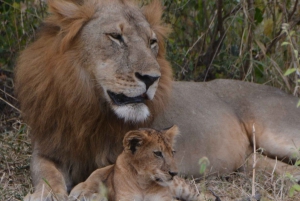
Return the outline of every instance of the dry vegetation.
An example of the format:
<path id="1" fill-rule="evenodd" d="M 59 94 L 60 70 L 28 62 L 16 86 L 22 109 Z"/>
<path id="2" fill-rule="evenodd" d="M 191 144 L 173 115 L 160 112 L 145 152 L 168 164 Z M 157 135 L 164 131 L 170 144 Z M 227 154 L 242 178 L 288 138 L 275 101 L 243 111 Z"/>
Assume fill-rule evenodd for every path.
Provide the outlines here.
<path id="1" fill-rule="evenodd" d="M 259 0 L 254 3 L 250 0 L 244 1 L 208 1 L 176 1 L 164 0 L 167 12 L 165 17 L 167 21 L 173 25 L 174 32 L 168 43 L 168 56 L 171 61 L 175 71 L 174 76 L 179 80 L 193 80 L 200 81 L 217 78 L 232 78 L 265 83 L 279 87 L 297 95 L 298 85 L 297 68 L 299 71 L 299 38 L 300 4 L 298 0 L 282 1 L 269 1 Z M 14 62 L 18 51 L 24 48 L 34 36 L 36 28 L 45 14 L 45 7 L 41 1 L 25 0 L 26 1 L 0 0 L 1 27 L 0 32 L 0 164 L 0 200 L 21 200 L 32 189 L 29 171 L 29 163 L 31 151 L 28 128 L 22 121 L 18 109 L 18 103 L 13 97 L 13 72 Z M 255 187 L 255 200 L 267 201 L 276 200 L 294 201 L 300 199 L 300 190 L 289 197 L 295 183 L 288 176 L 272 174 L 265 172 L 255 172 L 255 183 L 253 183 L 251 174 L 239 172 L 220 177 L 204 178 L 197 184 L 199 191 L 203 193 L 203 200 L 227 200 L 246 201 L 251 200 L 252 188 Z M 294 69 L 288 78 L 282 75 L 289 69 Z M 286 32 L 282 32 L 282 23 L 286 23 Z"/>
<path id="2" fill-rule="evenodd" d="M 23 198 L 32 188 L 29 170 L 29 163 L 31 151 L 30 141 L 28 137 L 28 130 L 25 124 L 22 123 L 17 112 L 7 106 L 5 110 L 10 112 L 6 114 L 2 112 L 0 122 L 0 200 L 9 201 L 23 200 Z M 213 177 L 198 179 L 191 179 L 191 183 L 196 180 L 197 187 L 202 194 L 202 200 L 220 201 L 250 201 L 252 190 L 252 177 L 251 173 L 236 172 L 229 175 L 223 175 L 219 177 Z M 291 197 L 289 194 L 291 188 L 294 183 L 285 175 L 277 175 L 262 171 L 255 174 L 255 199 L 251 200 L 270 201 L 276 200 L 281 201 L 294 201 L 300 199 L 300 192 L 296 193 Z"/>

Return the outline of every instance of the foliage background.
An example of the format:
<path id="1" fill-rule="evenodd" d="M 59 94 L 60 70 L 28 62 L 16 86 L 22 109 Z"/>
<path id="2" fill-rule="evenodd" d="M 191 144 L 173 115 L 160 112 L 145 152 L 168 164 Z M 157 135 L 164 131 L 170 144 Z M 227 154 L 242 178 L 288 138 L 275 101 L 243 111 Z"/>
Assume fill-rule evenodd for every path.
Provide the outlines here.
<path id="1" fill-rule="evenodd" d="M 173 66 L 175 80 L 198 81 L 207 81 L 218 78 L 237 79 L 275 86 L 299 97 L 299 74 L 300 68 L 299 64 L 300 14 L 300 4 L 298 0 L 218 0 L 214 1 L 208 0 L 163 0 L 165 10 L 164 19 L 172 27 L 173 31 L 167 41 L 167 57 Z M 29 170 L 30 142 L 28 142 L 26 125 L 20 120 L 17 100 L 13 97 L 13 73 L 16 59 L 18 52 L 26 47 L 35 37 L 39 26 L 42 20 L 47 14 L 47 8 L 44 0 L 0 0 L 0 147 L 0 200 L 21 200 L 31 187 L 28 170 Z M 250 182 L 242 177 L 234 178 L 230 177 L 232 181 L 226 180 L 212 180 L 213 185 L 218 187 L 218 191 L 224 190 L 223 194 L 234 194 L 234 188 L 239 196 L 242 191 L 245 196 L 249 194 L 248 187 Z M 285 196 L 288 189 L 282 187 L 282 179 L 269 181 L 265 174 L 262 178 L 261 189 L 270 200 L 288 200 Z M 140 0 L 141 4 L 146 4 L 150 0 Z"/>
<path id="2" fill-rule="evenodd" d="M 217 78 L 237 79 L 260 83 L 266 83 L 281 88 L 298 95 L 297 72 L 293 71 L 288 78 L 283 75 L 289 69 L 299 69 L 299 41 L 300 5 L 298 0 L 221 0 L 214 1 L 203 0 L 164 0 L 165 13 L 164 17 L 166 22 L 172 26 L 173 32 L 168 40 L 168 58 L 171 62 L 174 70 L 174 76 L 176 80 L 208 81 Z M 0 0 L 1 23 L 0 42 L 0 69 L 4 71 L 13 72 L 14 63 L 17 53 L 25 47 L 34 39 L 37 28 L 46 14 L 45 0 Z M 141 0 L 142 5 L 150 0 Z M 282 29 L 285 24 L 287 35 Z"/>

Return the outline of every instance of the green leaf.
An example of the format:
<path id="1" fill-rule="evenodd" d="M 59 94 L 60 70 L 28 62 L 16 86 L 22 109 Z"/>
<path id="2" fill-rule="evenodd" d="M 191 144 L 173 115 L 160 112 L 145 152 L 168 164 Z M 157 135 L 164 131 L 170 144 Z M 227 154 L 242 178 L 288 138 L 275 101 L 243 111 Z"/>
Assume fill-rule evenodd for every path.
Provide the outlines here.
<path id="1" fill-rule="evenodd" d="M 288 69 L 284 74 L 284 76 L 287 76 L 295 72 L 297 70 L 294 68 L 290 68 L 292 69 Z"/>
<path id="2" fill-rule="evenodd" d="M 297 108 L 300 107 L 300 101 L 299 99 L 297 106 Z"/>
<path id="3" fill-rule="evenodd" d="M 255 12 L 254 19 L 256 24 L 258 24 L 262 22 L 263 20 L 263 13 L 259 8 L 255 8 Z"/>
<path id="4" fill-rule="evenodd" d="M 199 160 L 200 170 L 200 174 L 204 174 L 207 168 L 207 167 L 210 163 L 207 157 L 204 157 Z"/>
<path id="5" fill-rule="evenodd" d="M 20 3 L 15 2 L 12 4 L 13 8 L 18 9 L 20 9 Z"/>
<path id="6" fill-rule="evenodd" d="M 295 184 L 291 187 L 293 188 L 297 191 L 300 191 L 300 185 L 296 184 Z"/>
<path id="7" fill-rule="evenodd" d="M 295 190 L 292 186 L 289 191 L 289 196 L 292 197 L 293 197 Z"/>
<path id="8" fill-rule="evenodd" d="M 288 42 L 284 42 L 280 45 L 283 46 L 291 44 Z"/>
<path id="9" fill-rule="evenodd" d="M 290 36 L 292 36 L 296 33 L 295 32 L 294 30 L 290 32 Z"/>

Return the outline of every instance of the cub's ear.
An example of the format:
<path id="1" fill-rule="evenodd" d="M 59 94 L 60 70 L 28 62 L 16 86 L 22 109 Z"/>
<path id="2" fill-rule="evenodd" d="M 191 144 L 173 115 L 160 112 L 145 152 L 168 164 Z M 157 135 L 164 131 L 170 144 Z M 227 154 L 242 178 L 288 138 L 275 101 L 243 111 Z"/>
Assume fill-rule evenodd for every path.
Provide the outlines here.
<path id="1" fill-rule="evenodd" d="M 140 146 L 145 143 L 148 138 L 147 134 L 146 133 L 142 131 L 134 130 L 135 131 L 130 131 L 127 133 L 126 134 L 123 140 L 123 145 L 125 150 L 129 150 L 134 154 L 138 148 Z"/>
<path id="2" fill-rule="evenodd" d="M 179 132 L 180 134 L 179 129 L 177 125 L 173 125 L 172 127 L 165 129 L 164 128 L 165 135 L 171 142 L 173 145 L 175 142 L 176 138 L 179 134 Z"/>
<path id="3" fill-rule="evenodd" d="M 92 18 L 97 8 L 96 1 L 92 0 L 88 1 L 82 1 L 82 3 L 78 3 L 81 1 L 59 0 L 48 0 L 49 13 L 52 14 L 44 22 L 60 27 L 60 32 L 58 33 L 62 35 L 62 40 L 60 44 L 60 51 L 65 51 L 68 47 L 71 41 L 77 34 L 81 28 L 86 22 Z"/>

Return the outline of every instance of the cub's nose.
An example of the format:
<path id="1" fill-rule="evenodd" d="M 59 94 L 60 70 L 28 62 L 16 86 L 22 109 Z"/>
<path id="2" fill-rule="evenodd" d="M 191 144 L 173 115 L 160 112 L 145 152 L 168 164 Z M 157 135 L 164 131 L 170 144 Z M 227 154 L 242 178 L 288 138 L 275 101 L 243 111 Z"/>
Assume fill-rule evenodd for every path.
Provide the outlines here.
<path id="1" fill-rule="evenodd" d="M 144 75 L 139 74 L 141 73 L 136 72 L 135 75 L 140 81 L 144 82 L 146 86 L 146 90 L 148 90 L 148 89 L 155 81 L 159 79 L 160 76 L 156 76 Z"/>
<path id="2" fill-rule="evenodd" d="M 169 174 L 173 177 L 179 174 L 177 173 L 179 172 L 173 172 L 169 171 Z"/>

